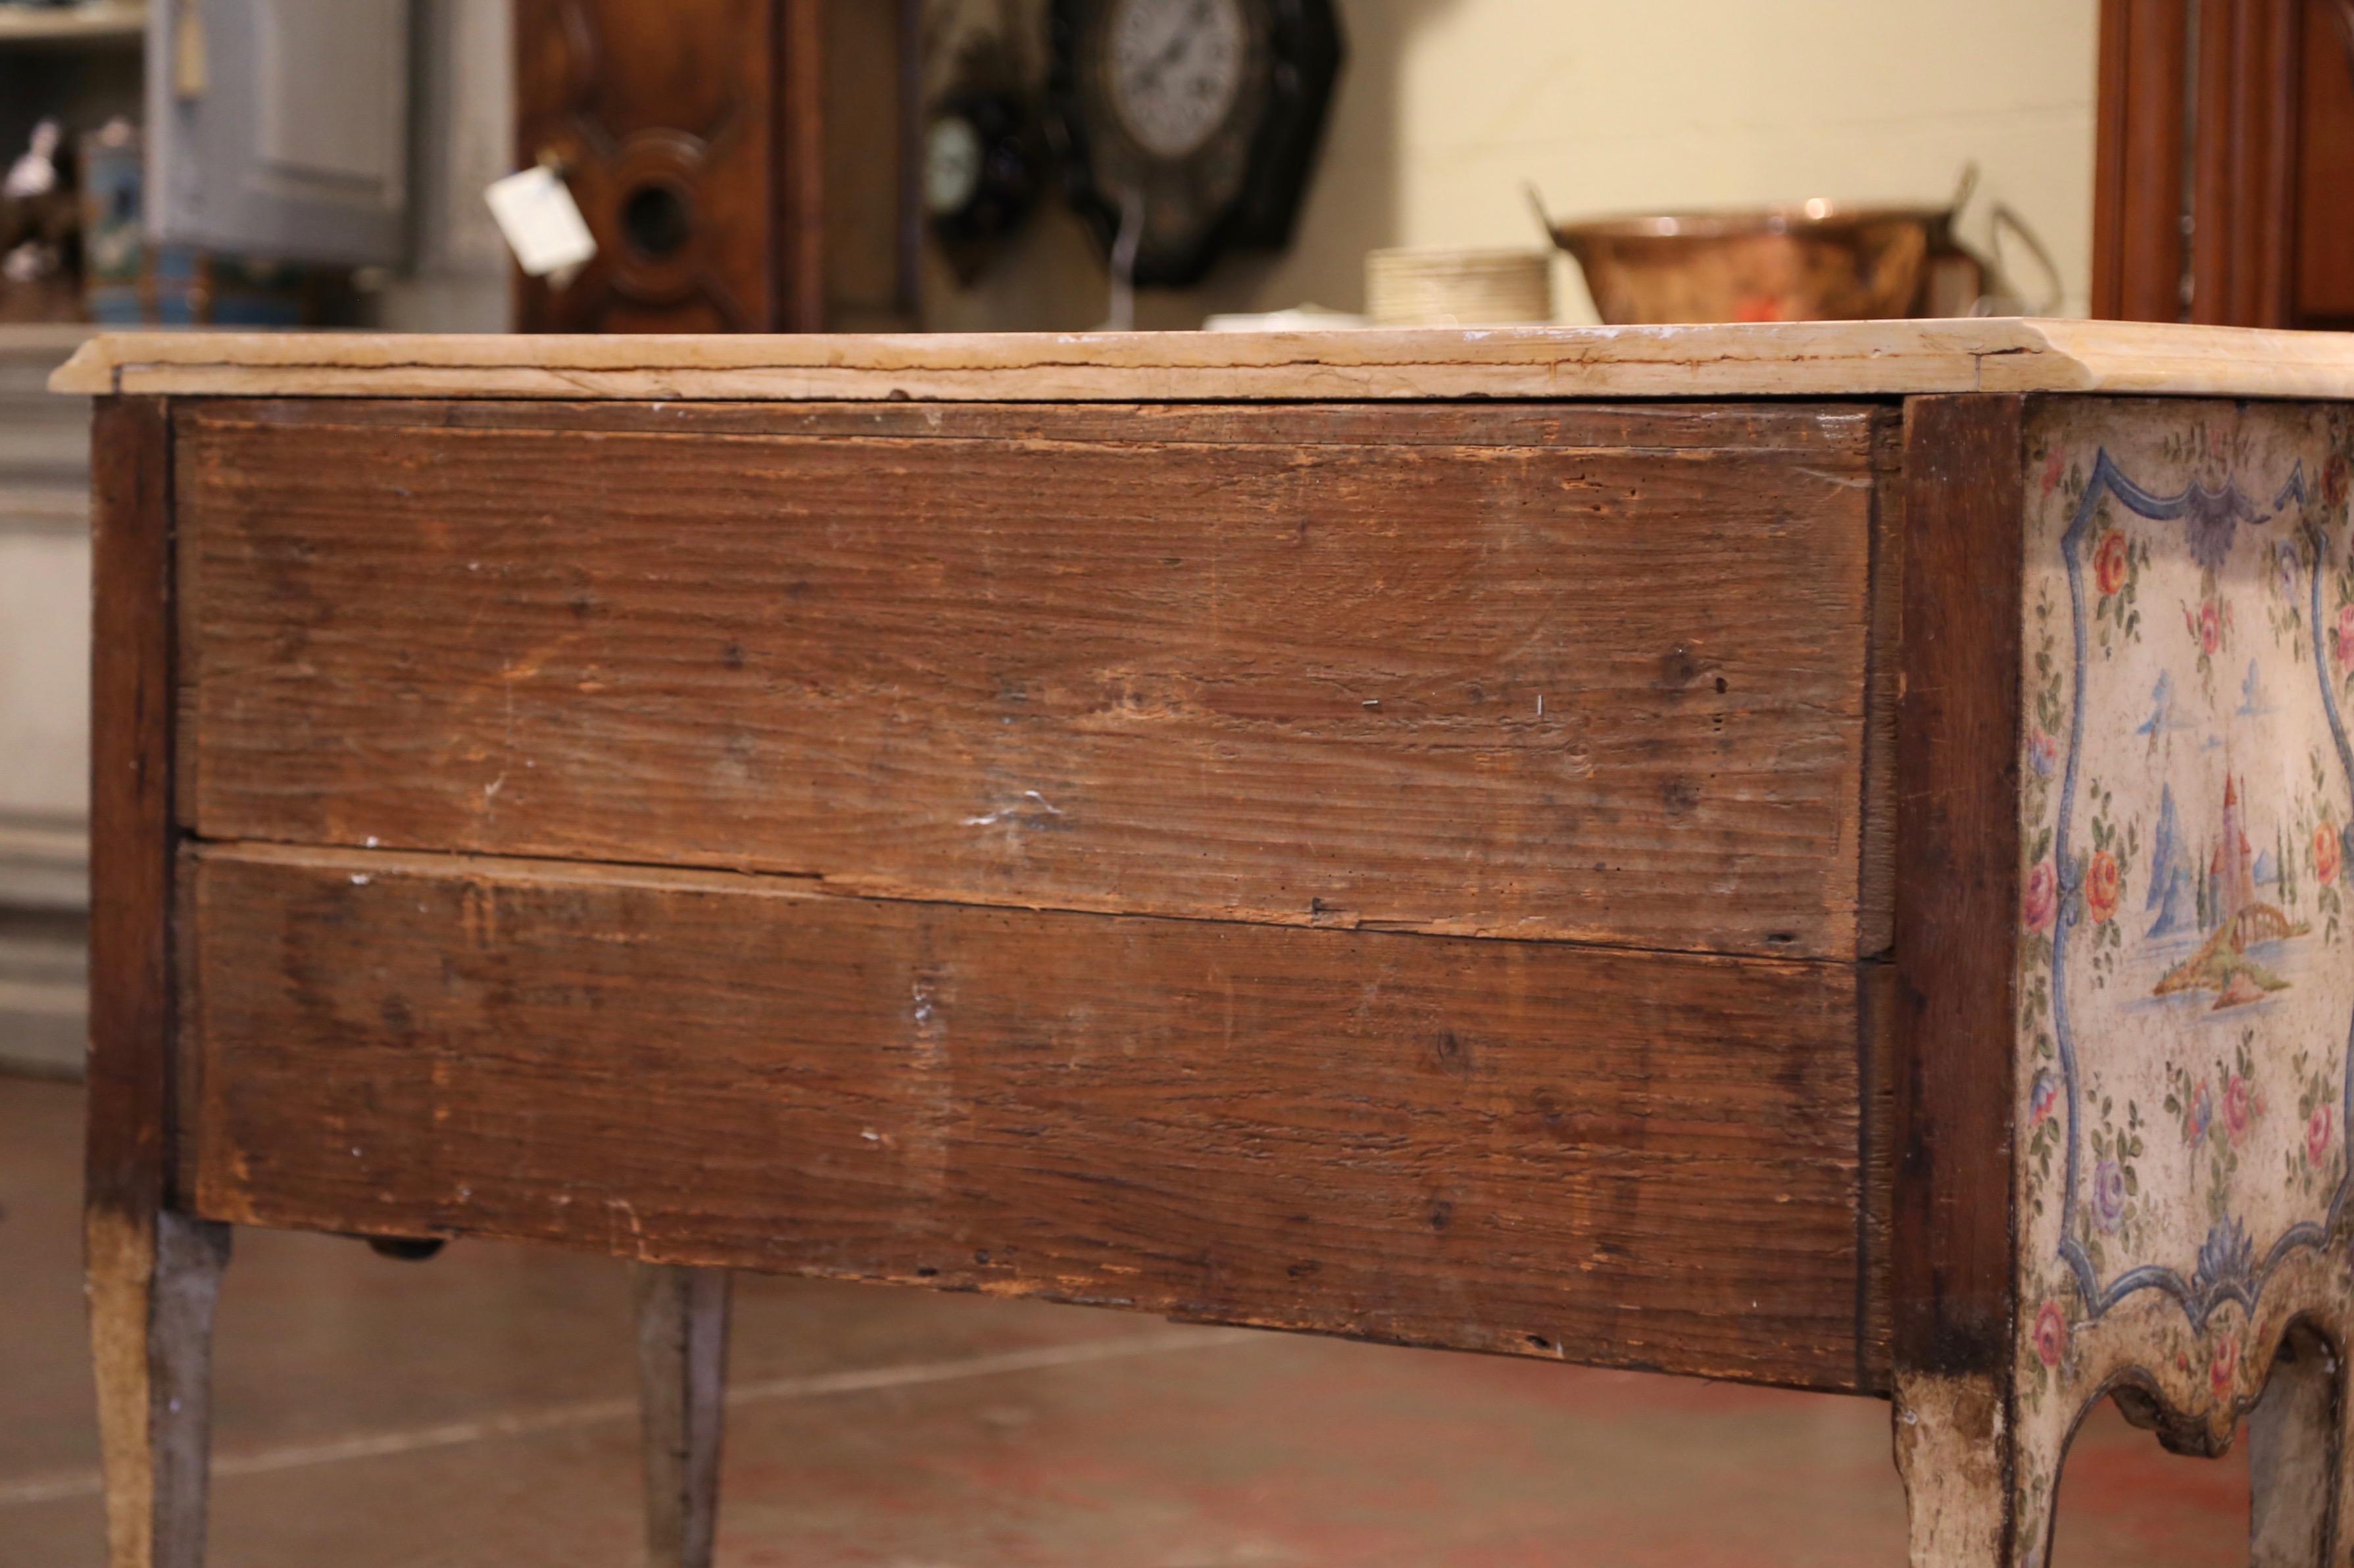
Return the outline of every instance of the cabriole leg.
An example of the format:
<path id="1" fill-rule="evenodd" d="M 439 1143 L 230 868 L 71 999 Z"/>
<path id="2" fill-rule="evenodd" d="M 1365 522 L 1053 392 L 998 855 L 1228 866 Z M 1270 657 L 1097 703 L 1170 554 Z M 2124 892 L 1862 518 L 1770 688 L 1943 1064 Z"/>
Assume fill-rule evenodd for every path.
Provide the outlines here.
<path id="1" fill-rule="evenodd" d="M 2056 1478 L 2061 1456 L 2031 1451 L 2042 1435 L 2012 1427 L 2004 1390 L 1997 1379 L 1981 1374 L 1942 1374 L 1900 1373 L 1893 1407 L 1895 1456 L 1907 1497 L 1911 1568 L 2041 1568 L 2050 1536 L 2049 1506 L 2021 1508 L 2021 1476 Z"/>
<path id="2" fill-rule="evenodd" d="M 111 1568 L 200 1568 L 205 1555 L 211 1336 L 220 1278 L 230 1251 L 228 1227 L 159 1211 L 145 1224 L 95 1209 L 87 1223 L 88 1285 L 106 1493 L 107 1529 Z"/>
<path id="3" fill-rule="evenodd" d="M 2354 919 L 2346 889 L 2354 854 L 2354 518 L 2346 498 L 2354 427 L 2333 407 L 1978 397 L 1916 397 L 1906 403 L 1902 678 L 1896 743 L 1896 1071 L 1890 1260 L 1891 1340 L 1917 1563 L 2040 1563 L 2047 1555 L 2062 1448 L 2088 1404 L 2108 1396 L 2176 1453 L 2220 1455 L 2253 1412 L 2253 1560 L 2349 1568 L 2346 1360 L 2354 1252 L 2343 1217 L 2354 1197 Z"/>
<path id="4" fill-rule="evenodd" d="M 2341 1361 L 2317 1334 L 2296 1333 L 2282 1348 L 2262 1397 L 2249 1417 L 2251 1482 L 2251 1562 L 2253 1568 L 2306 1568 L 2309 1564 L 2346 1563 L 2345 1542 L 2332 1550 L 2332 1534 L 2342 1534 L 2343 1500 L 2348 1494 L 2347 1404 Z"/>
<path id="5" fill-rule="evenodd" d="M 730 1275 L 724 1269 L 637 1264 L 632 1268 L 639 1362 L 649 1568 L 709 1568 L 713 1557 L 723 1424 Z"/>

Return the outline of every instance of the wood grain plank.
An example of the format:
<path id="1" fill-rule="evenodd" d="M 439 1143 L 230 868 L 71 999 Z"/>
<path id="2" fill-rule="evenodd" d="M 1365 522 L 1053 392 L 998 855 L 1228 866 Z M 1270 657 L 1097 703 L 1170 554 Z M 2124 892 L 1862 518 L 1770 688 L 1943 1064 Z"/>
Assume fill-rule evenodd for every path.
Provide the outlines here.
<path id="1" fill-rule="evenodd" d="M 1868 420 L 1829 451 L 1816 415 L 1729 408 L 1719 424 L 1741 450 L 1051 440 L 1059 416 L 1034 410 L 1015 440 L 803 438 L 191 423 L 180 448 L 189 616 L 188 819 L 204 836 L 738 867 L 811 876 L 854 894 L 1843 959 L 1855 955 L 1872 459 Z M 1787 452 L 1771 437 L 1793 424 L 1810 432 Z"/>
<path id="2" fill-rule="evenodd" d="M 2016 1300 L 2012 1142 L 2015 947 L 2020 906 L 2019 769 L 2024 478 L 2021 398 L 1982 397 L 1915 399 L 1907 405 L 1903 694 L 1900 710 L 1896 918 L 1899 1050 L 1892 1277 L 1894 1347 L 1899 1368 L 1940 1377 L 2008 1374 L 2013 1354 Z"/>
<path id="3" fill-rule="evenodd" d="M 1874 1387 L 1886 1366 L 1871 1279 L 1859 1287 L 1859 1047 L 1856 967 L 840 898 L 764 876 L 254 846 L 193 850 L 196 933 L 188 1045 L 207 1065 L 195 1139 L 197 1203 L 207 1215 L 260 1224 L 523 1237 L 662 1262 L 843 1276 L 1120 1306 L 1182 1317 L 1826 1388 Z"/>

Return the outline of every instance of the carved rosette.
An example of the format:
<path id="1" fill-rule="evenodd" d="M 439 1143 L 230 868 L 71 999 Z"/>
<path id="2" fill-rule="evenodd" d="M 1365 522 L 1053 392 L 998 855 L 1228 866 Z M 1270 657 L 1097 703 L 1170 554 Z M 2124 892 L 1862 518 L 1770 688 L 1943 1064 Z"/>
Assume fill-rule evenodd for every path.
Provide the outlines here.
<path id="1" fill-rule="evenodd" d="M 2344 413 L 2290 405 L 2071 401 L 2042 405 L 2028 429 L 2016 1159 L 2019 1211 L 2018 1508 L 2023 1541 L 2045 1540 L 2060 1451 L 2084 1409 L 2109 1392 L 2179 1448 L 2217 1452 L 2260 1393 L 2285 1333 L 2304 1320 L 2342 1344 L 2353 1284 L 2341 1223 L 2349 1191 L 2349 1054 L 2354 1044 L 2354 763 L 2345 723 L 2354 705 L 2354 555 L 2349 542 L 2349 433 Z"/>

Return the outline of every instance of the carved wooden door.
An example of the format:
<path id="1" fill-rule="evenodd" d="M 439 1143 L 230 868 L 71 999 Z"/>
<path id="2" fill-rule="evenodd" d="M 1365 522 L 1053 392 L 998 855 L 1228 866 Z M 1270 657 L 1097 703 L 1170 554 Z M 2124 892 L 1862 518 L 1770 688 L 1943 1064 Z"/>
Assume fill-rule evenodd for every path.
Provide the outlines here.
<path id="1" fill-rule="evenodd" d="M 2103 0 L 2094 276 L 2094 314 L 2110 318 L 2344 329 L 2354 321 L 2354 0 Z"/>
<path id="2" fill-rule="evenodd" d="M 561 285 L 528 278 L 519 285 L 517 317 L 523 330 L 570 332 L 748 332 L 816 329 L 822 315 L 817 123 L 821 11 L 814 0 L 667 0 L 658 7 L 629 0 L 515 0 L 518 161 L 554 163 L 568 184 L 599 245 L 596 258 Z"/>

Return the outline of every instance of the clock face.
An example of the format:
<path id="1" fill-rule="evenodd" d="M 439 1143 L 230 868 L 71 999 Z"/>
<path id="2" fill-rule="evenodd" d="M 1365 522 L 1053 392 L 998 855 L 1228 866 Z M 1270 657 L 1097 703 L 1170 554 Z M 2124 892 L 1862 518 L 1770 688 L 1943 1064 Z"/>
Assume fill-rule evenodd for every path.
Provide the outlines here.
<path id="1" fill-rule="evenodd" d="M 1108 37 L 1112 104 L 1129 132 L 1147 152 L 1162 158 L 1181 159 L 1206 143 L 1234 109 L 1245 80 L 1249 34 L 1240 0 L 1117 0 Z"/>
<path id="2" fill-rule="evenodd" d="M 1048 0 L 1054 58 L 1047 101 L 1070 196 L 1108 255 L 1126 223 L 1136 223 L 1132 277 L 1139 285 L 1174 286 L 1195 281 L 1223 249 L 1278 247 L 1288 238 L 1312 163 L 1341 53 L 1335 0 Z"/>

